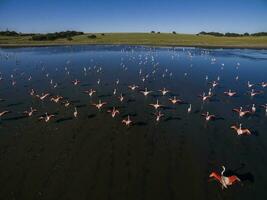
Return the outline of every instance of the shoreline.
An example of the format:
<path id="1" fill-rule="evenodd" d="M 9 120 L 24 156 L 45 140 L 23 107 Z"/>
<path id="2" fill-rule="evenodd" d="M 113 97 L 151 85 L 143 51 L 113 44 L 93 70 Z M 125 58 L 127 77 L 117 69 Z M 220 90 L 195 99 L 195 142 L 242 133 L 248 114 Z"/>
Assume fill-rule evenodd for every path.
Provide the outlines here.
<path id="1" fill-rule="evenodd" d="M 145 44 L 135 43 L 137 44 L 129 43 L 130 44 L 124 43 L 61 43 L 41 44 L 40 43 L 34 44 L 29 44 L 23 43 L 25 44 L 0 44 L 0 48 L 18 48 L 37 47 L 44 47 L 63 46 L 102 46 L 100 45 L 107 46 L 115 46 L 113 45 L 120 46 L 138 46 L 157 47 L 187 47 L 198 48 L 217 49 L 248 49 L 263 50 L 267 50 L 267 46 L 263 46 L 243 45 L 204 45 L 198 44 L 186 45 L 180 44 L 182 45 L 176 44 Z"/>

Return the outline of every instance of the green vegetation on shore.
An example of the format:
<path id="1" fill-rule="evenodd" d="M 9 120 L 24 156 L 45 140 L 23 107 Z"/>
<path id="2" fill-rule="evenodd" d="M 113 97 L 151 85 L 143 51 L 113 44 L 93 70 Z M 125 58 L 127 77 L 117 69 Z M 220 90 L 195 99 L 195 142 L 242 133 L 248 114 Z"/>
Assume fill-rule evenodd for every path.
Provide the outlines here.
<path id="1" fill-rule="evenodd" d="M 33 40 L 34 35 L 16 35 L 10 36 L 0 35 L 0 46 L 33 46 L 56 45 L 64 45 L 87 44 L 118 44 L 141 45 L 168 46 L 185 46 L 208 47 L 218 47 L 241 48 L 267 48 L 267 36 L 244 36 L 246 35 L 233 37 L 227 36 L 216 36 L 204 34 L 200 34 L 196 35 L 192 34 L 166 33 L 159 33 L 155 34 L 151 33 L 93 33 L 75 34 L 74 35 L 54 38 L 51 40 Z"/>

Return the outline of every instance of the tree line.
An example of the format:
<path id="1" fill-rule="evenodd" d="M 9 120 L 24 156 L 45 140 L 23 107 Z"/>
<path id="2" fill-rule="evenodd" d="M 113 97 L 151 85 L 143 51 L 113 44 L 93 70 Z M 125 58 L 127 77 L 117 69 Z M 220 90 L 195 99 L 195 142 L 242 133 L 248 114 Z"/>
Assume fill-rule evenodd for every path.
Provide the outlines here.
<path id="1" fill-rule="evenodd" d="M 241 34 L 237 33 L 234 33 L 228 32 L 224 34 L 225 33 L 215 32 L 207 32 L 203 31 L 197 34 L 198 35 L 210 35 L 220 37 L 224 36 L 227 37 L 235 37 L 250 36 L 267 36 L 267 32 L 262 32 L 254 33 L 250 34 L 246 32 L 246 33 Z"/>

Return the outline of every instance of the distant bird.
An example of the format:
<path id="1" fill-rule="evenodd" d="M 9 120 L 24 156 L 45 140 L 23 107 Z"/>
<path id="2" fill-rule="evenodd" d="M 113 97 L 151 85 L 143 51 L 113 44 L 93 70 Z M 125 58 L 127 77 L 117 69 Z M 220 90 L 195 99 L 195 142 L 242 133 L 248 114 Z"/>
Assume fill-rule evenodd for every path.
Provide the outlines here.
<path id="1" fill-rule="evenodd" d="M 84 91 L 84 93 L 88 94 L 91 98 L 93 94 L 97 92 L 96 91 L 92 89 Z"/>
<path id="2" fill-rule="evenodd" d="M 132 122 L 129 115 L 128 115 L 127 119 L 122 120 L 122 124 L 123 123 L 127 126 L 129 126 Z"/>
<path id="3" fill-rule="evenodd" d="M 161 113 L 161 111 L 160 111 L 156 113 L 155 112 L 156 117 L 156 121 L 159 122 L 161 117 L 163 117 L 165 115 Z"/>
<path id="4" fill-rule="evenodd" d="M 176 98 L 176 96 L 172 97 L 174 98 L 169 98 L 169 100 L 170 100 L 172 104 L 181 103 L 183 101 L 181 100 Z"/>
<path id="5" fill-rule="evenodd" d="M 44 120 L 46 122 L 50 121 L 51 118 L 56 116 L 52 114 L 50 116 L 46 111 L 45 116 L 43 116 L 39 117 L 39 120 Z"/>
<path id="6" fill-rule="evenodd" d="M 120 102 L 123 102 L 124 98 L 122 94 L 122 92 L 119 97 L 118 97 Z"/>
<path id="7" fill-rule="evenodd" d="M 36 95 L 36 97 L 43 101 L 43 100 L 51 94 L 48 93 L 44 93 L 46 94 L 42 93 L 42 95 Z"/>
<path id="8" fill-rule="evenodd" d="M 142 93 L 143 93 L 144 96 L 146 96 L 150 93 L 152 93 L 152 91 L 148 91 L 148 89 L 146 87 L 144 91 L 139 91 Z"/>
<path id="9" fill-rule="evenodd" d="M 162 88 L 164 89 L 159 90 L 162 94 L 164 96 L 169 92 L 171 91 L 167 90 L 165 89 L 167 88 Z"/>
<path id="10" fill-rule="evenodd" d="M 252 88 L 254 85 L 255 84 L 251 84 L 249 80 L 247 83 L 248 88 Z"/>
<path id="11" fill-rule="evenodd" d="M 129 85 L 128 87 L 133 91 L 140 86 L 134 85 Z"/>
<path id="12" fill-rule="evenodd" d="M 106 112 L 111 113 L 112 118 L 113 118 L 117 115 L 115 114 L 119 114 L 120 113 L 119 110 L 114 107 L 113 108 L 112 110 L 109 110 Z"/>
<path id="13" fill-rule="evenodd" d="M 242 124 L 239 124 L 239 127 L 235 126 L 236 125 L 231 126 L 231 129 L 234 129 L 237 133 L 239 135 L 251 135 L 251 131 L 248 129 L 242 129 Z"/>
<path id="14" fill-rule="evenodd" d="M 235 175 L 227 177 L 228 176 L 224 176 L 225 168 L 226 167 L 222 166 L 223 170 L 220 175 L 216 172 L 212 172 L 209 176 L 210 178 L 214 178 L 216 180 L 222 185 L 222 189 L 227 188 L 231 185 L 237 182 L 238 182 L 242 181 L 236 176 Z"/>
<path id="15" fill-rule="evenodd" d="M 254 105 L 253 103 L 251 110 L 252 113 L 255 113 L 256 111 L 255 103 Z"/>
<path id="16" fill-rule="evenodd" d="M 37 112 L 37 110 L 32 108 L 33 107 L 30 107 L 30 111 L 24 111 L 23 113 L 29 116 L 29 117 L 33 115 L 34 112 Z"/>
<path id="17" fill-rule="evenodd" d="M 267 82 L 263 82 L 260 84 L 263 88 L 267 87 Z"/>
<path id="18" fill-rule="evenodd" d="M 267 104 L 263 105 L 260 106 L 264 108 L 265 108 L 265 112 L 267 115 Z"/>
<path id="19" fill-rule="evenodd" d="M 249 92 L 247 93 L 249 93 L 251 97 L 253 97 L 262 93 L 262 91 L 256 91 L 253 89 Z"/>
<path id="20" fill-rule="evenodd" d="M 192 109 L 192 107 L 190 103 L 189 106 L 187 110 L 188 113 L 190 113 Z"/>
<path id="21" fill-rule="evenodd" d="M 99 100 L 99 101 L 96 105 L 96 103 L 91 104 L 94 106 L 99 110 L 106 104 L 108 103 L 104 102 L 101 102 L 101 100 Z"/>
<path id="22" fill-rule="evenodd" d="M 1 112 L 0 113 L 0 117 L 4 116 L 5 115 L 11 111 L 3 111 Z"/>
<path id="23" fill-rule="evenodd" d="M 81 81 L 80 81 L 76 79 L 73 81 L 72 82 L 74 86 L 75 84 L 75 86 L 79 84 Z"/>
<path id="24" fill-rule="evenodd" d="M 223 93 L 230 97 L 232 97 L 236 95 L 236 92 L 231 91 L 231 89 L 230 89 L 226 92 Z"/>
<path id="25" fill-rule="evenodd" d="M 202 100 L 204 102 L 210 99 L 211 97 L 211 95 L 205 95 L 205 93 L 204 91 L 202 95 L 199 95 L 199 96 Z"/>
<path id="26" fill-rule="evenodd" d="M 58 95 L 59 96 L 52 97 L 50 100 L 56 103 L 58 103 L 60 99 L 64 98 L 63 97 Z"/>
<path id="27" fill-rule="evenodd" d="M 204 116 L 206 121 L 214 120 L 216 117 L 215 115 L 210 115 L 209 112 L 205 112 L 207 113 L 203 113 L 202 116 Z"/>
<path id="28" fill-rule="evenodd" d="M 243 111 L 243 107 L 238 108 L 240 109 L 234 109 L 231 111 L 237 112 L 239 115 L 239 117 L 244 117 L 246 115 L 251 114 L 251 112 L 247 110 L 248 111 Z"/>
<path id="29" fill-rule="evenodd" d="M 78 116 L 78 112 L 76 106 L 74 109 L 74 113 L 73 114 L 76 119 Z"/>
<path id="30" fill-rule="evenodd" d="M 155 107 L 153 108 L 157 109 L 163 106 L 164 105 L 159 104 L 159 103 L 158 99 L 155 104 L 150 104 L 148 105 Z"/>

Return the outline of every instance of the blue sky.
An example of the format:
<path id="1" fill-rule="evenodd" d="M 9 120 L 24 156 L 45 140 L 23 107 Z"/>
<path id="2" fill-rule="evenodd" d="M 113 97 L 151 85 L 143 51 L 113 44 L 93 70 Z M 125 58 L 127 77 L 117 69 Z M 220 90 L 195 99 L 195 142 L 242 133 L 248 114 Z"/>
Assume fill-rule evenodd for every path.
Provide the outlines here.
<path id="1" fill-rule="evenodd" d="M 77 30 L 87 32 L 148 32 L 152 30 L 164 32 L 168 32 L 175 31 L 181 33 L 197 33 L 201 31 L 236 32 L 240 33 L 245 32 L 254 32 L 267 31 L 267 0 L 131 0 L 118 0 L 114 1 L 110 0 L 75 0 L 71 1 L 67 0 L 0 0 L 0 30 L 8 29 L 23 32 L 52 32 L 66 30 Z"/>

